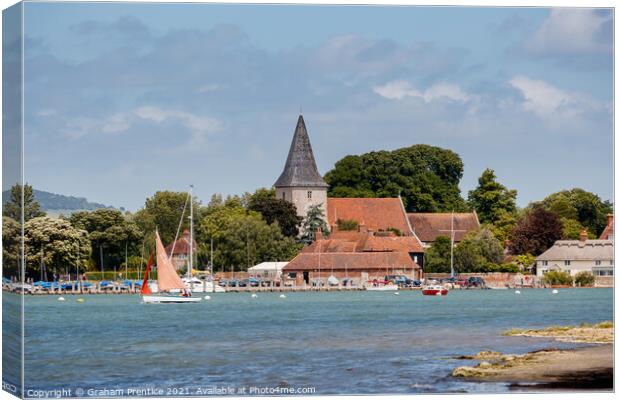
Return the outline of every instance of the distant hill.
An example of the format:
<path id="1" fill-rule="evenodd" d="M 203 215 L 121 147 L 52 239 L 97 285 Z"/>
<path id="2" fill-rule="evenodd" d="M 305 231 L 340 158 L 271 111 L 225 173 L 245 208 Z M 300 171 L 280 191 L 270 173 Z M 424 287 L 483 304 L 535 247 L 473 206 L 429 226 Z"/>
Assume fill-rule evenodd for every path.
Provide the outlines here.
<path id="1" fill-rule="evenodd" d="M 36 200 L 40 205 L 42 210 L 50 214 L 69 214 L 76 211 L 93 210 L 104 208 L 116 208 L 99 203 L 90 202 L 85 198 L 81 197 L 67 196 L 39 190 L 34 189 L 34 195 Z M 2 193 L 2 200 L 4 204 L 10 197 L 10 191 L 8 190 Z M 125 209 L 121 207 L 120 210 L 122 211 Z"/>

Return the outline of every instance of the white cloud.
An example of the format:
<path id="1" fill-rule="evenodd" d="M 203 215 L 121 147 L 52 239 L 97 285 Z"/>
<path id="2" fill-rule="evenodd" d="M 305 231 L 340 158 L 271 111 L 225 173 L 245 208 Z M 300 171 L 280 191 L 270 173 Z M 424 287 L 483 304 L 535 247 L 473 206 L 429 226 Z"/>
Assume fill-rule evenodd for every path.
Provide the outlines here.
<path id="1" fill-rule="evenodd" d="M 607 43 L 600 39 L 606 39 L 601 37 L 606 23 L 612 19 L 612 13 L 601 13 L 594 9 L 562 8 L 553 8 L 550 14 L 537 31 L 524 42 L 525 49 L 534 53 L 541 54 L 556 53 L 554 54 L 591 53 L 611 52 L 611 42 Z"/>
<path id="2" fill-rule="evenodd" d="M 541 117 L 549 117 L 555 114 L 567 117 L 573 117 L 581 113 L 588 111 L 600 111 L 607 108 L 602 102 L 593 99 L 582 93 L 565 91 L 557 87 L 542 80 L 537 80 L 522 76 L 515 76 L 508 83 L 521 92 L 524 99 L 521 105 L 524 110 L 532 112 Z"/>
<path id="3" fill-rule="evenodd" d="M 464 102 L 471 98 L 456 85 L 450 84 L 444 82 L 436 84 L 427 89 L 423 92 L 413 87 L 408 81 L 400 81 L 393 81 L 381 86 L 377 86 L 373 87 L 373 91 L 383 97 L 393 100 L 401 100 L 406 97 L 416 97 L 421 98 L 427 103 L 441 99 L 453 101 Z"/>
<path id="4" fill-rule="evenodd" d="M 131 124 L 127 115 L 122 113 L 118 113 L 113 115 L 105 120 L 101 128 L 102 132 L 107 133 L 119 133 L 125 131 L 130 128 Z"/>

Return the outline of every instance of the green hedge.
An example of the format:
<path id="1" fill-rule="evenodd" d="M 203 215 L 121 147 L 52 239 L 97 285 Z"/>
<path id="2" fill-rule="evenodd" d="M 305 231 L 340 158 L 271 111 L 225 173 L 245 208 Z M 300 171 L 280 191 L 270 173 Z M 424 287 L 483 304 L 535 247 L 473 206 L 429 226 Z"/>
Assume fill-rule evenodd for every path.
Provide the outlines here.
<path id="1" fill-rule="evenodd" d="M 570 273 L 562 271 L 549 271 L 544 275 L 542 279 L 544 283 L 551 285 L 573 285 L 573 279 Z"/>

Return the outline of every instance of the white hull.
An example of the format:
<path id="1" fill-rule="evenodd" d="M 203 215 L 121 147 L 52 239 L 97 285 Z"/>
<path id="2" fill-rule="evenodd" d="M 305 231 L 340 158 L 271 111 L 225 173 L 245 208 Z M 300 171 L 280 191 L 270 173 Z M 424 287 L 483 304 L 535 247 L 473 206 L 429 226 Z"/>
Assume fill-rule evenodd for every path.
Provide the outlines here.
<path id="1" fill-rule="evenodd" d="M 214 286 L 212 282 L 206 282 L 206 284 L 200 283 L 195 283 L 191 285 L 183 279 L 184 282 L 188 288 L 192 293 L 223 293 L 227 291 L 219 285 L 215 284 Z M 158 293 L 158 286 L 156 282 L 154 282 L 149 284 L 149 287 L 153 293 Z M 179 293 L 179 290 L 171 290 L 171 293 Z"/>
<path id="2" fill-rule="evenodd" d="M 375 286 L 366 286 L 366 290 L 371 291 L 395 291 L 399 290 L 398 285 L 392 284 L 387 284 L 389 285 Z"/>
<path id="3" fill-rule="evenodd" d="M 192 297 L 170 296 L 163 296 L 143 295 L 142 298 L 144 303 L 191 303 L 200 302 L 202 299 L 198 297 Z"/>

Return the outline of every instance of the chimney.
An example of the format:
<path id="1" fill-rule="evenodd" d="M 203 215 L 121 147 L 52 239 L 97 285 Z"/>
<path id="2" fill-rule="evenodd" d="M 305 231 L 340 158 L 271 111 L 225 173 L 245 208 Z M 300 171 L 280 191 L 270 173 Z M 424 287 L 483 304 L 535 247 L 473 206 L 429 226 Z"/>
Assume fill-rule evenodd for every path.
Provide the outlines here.
<path id="1" fill-rule="evenodd" d="M 585 242 L 588 238 L 588 234 L 587 229 L 582 229 L 580 233 L 579 239 L 581 242 Z"/>
<path id="2" fill-rule="evenodd" d="M 319 229 L 317 229 L 315 236 L 315 240 L 317 241 L 322 240 L 322 231 L 319 227 Z"/>
<path id="3" fill-rule="evenodd" d="M 363 223 L 362 223 L 358 225 L 358 231 L 362 233 L 367 233 L 368 231 L 368 230 L 365 224 Z"/>

